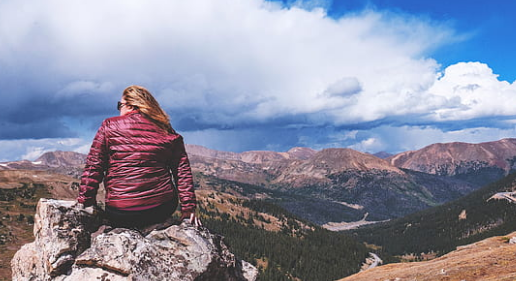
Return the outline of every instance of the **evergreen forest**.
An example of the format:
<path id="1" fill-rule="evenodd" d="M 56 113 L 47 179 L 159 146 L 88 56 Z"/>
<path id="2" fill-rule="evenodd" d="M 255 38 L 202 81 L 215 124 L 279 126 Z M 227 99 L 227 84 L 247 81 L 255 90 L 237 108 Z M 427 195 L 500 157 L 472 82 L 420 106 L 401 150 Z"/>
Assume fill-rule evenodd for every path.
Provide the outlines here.
<path id="1" fill-rule="evenodd" d="M 358 272 L 361 265 L 369 254 L 370 250 L 347 234 L 329 231 L 320 227 L 298 219 L 280 207 L 264 200 L 252 200 L 232 203 L 241 204 L 242 208 L 252 210 L 246 214 L 234 217 L 221 213 L 214 209 L 201 208 L 203 224 L 209 229 L 224 236 L 224 240 L 230 249 L 238 258 L 250 262 L 260 269 L 259 280 L 335 280 Z M 280 219 L 281 225 L 279 231 L 267 231 L 259 222 L 267 223 L 267 219 L 258 214 L 266 213 Z"/>
<path id="2" fill-rule="evenodd" d="M 516 172 L 502 179 L 481 188 L 462 198 L 397 219 L 388 222 L 367 226 L 348 232 L 357 239 L 380 247 L 379 255 L 394 255 L 399 256 L 407 254 L 414 254 L 420 258 L 423 253 L 435 253 L 439 256 L 454 250 L 458 246 L 472 243 L 489 237 L 506 234 L 516 230 L 516 204 L 503 200 L 489 199 L 498 192 L 512 192 L 516 184 Z"/>

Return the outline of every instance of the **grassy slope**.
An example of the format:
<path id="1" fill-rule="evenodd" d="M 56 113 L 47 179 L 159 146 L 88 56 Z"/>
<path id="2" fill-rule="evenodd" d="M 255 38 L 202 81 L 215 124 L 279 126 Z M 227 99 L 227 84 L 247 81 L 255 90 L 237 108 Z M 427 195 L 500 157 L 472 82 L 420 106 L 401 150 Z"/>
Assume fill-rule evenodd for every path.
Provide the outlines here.
<path id="1" fill-rule="evenodd" d="M 42 197 L 51 197 L 45 186 L 38 184 L 20 184 L 19 187 L 11 189 L 0 189 L 0 216 L 1 220 L 0 229 L 0 280 L 11 280 L 11 275 L 10 262 L 14 254 L 21 246 L 34 240 L 33 231 L 33 222 L 37 201 Z"/>

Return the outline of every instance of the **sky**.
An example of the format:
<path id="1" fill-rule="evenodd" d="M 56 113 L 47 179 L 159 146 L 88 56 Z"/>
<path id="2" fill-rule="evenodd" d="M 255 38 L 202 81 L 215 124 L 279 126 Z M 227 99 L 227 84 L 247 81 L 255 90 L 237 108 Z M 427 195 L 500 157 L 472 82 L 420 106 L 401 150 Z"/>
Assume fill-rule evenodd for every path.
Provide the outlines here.
<path id="1" fill-rule="evenodd" d="M 25 159 L 33 161 L 46 151 L 62 150 L 86 153 L 102 120 L 119 114 L 115 105 L 128 85 L 140 85 L 149 89 L 170 116 L 172 125 L 184 138 L 186 143 L 201 145 L 213 149 L 238 152 L 252 150 L 286 151 L 293 147 L 309 147 L 317 150 L 333 147 L 349 148 L 368 153 L 385 151 L 393 154 L 422 148 L 433 143 L 458 142 L 476 143 L 516 137 L 516 40 L 514 36 L 516 1 L 508 0 L 442 0 L 424 1 L 402 0 L 300 0 L 296 1 L 234 0 L 156 0 L 26 1 L 2 0 L 0 7 L 0 162 Z"/>

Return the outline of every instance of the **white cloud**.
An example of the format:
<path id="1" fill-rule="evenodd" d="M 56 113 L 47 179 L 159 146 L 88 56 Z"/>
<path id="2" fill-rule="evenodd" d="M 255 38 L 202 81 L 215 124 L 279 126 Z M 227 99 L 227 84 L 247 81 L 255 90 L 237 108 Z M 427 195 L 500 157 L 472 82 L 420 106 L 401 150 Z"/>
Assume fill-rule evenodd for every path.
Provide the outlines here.
<path id="1" fill-rule="evenodd" d="M 44 147 L 37 147 L 30 146 L 26 147 L 26 155 L 25 153 L 22 157 L 22 159 L 28 159 L 32 160 L 36 159 L 40 156 L 46 152 L 48 152 L 48 150 L 45 150 Z"/>
<path id="2" fill-rule="evenodd" d="M 433 140 L 472 139 L 474 130 L 505 136 L 514 131 L 507 129 L 467 129 L 470 124 L 458 125 L 460 131 L 444 132 L 436 127 L 396 127 L 402 124 L 418 125 L 497 116 L 513 117 L 516 113 L 516 85 L 500 80 L 487 65 L 480 63 L 460 63 L 450 66 L 442 73 L 440 64 L 429 56 L 431 51 L 465 38 L 445 24 L 407 15 L 377 10 L 366 10 L 331 19 L 321 7 L 327 7 L 331 1 L 292 1 L 289 8 L 260 0 L 235 1 L 231 0 L 147 1 L 126 0 L 100 1 L 0 1 L 0 65 L 10 73 L 0 73 L 0 82 L 8 82 L 19 93 L 6 96 L 4 102 L 12 106 L 0 118 L 12 120 L 1 126 L 18 125 L 15 114 L 23 111 L 24 139 L 17 144 L 2 140 L 1 158 L 12 160 L 14 151 L 27 157 L 56 148 L 87 152 L 91 139 L 58 144 L 62 139 L 29 140 L 30 124 L 42 119 L 41 111 L 57 111 L 49 120 L 70 125 L 55 134 L 90 135 L 87 118 L 101 118 L 114 107 L 106 103 L 117 99 L 127 85 L 140 84 L 149 88 L 172 116 L 172 125 L 176 121 L 194 125 L 182 129 L 193 141 L 213 148 L 240 150 L 256 145 L 262 148 L 281 149 L 290 144 L 320 147 L 350 146 L 353 140 L 356 148 L 397 151 L 412 148 Z M 35 96 L 44 96 L 35 102 L 53 101 L 39 111 L 26 109 Z M 386 126 L 383 120 L 394 120 L 395 124 Z M 396 131 L 403 137 L 392 136 Z M 17 133 L 12 129 L 8 137 Z M 282 127 L 290 131 L 279 132 Z M 61 105 L 68 110 L 58 110 Z"/>
<path id="3" fill-rule="evenodd" d="M 374 153 L 382 151 L 385 146 L 380 139 L 372 138 L 368 138 L 348 147 L 349 148 L 360 151 L 365 152 Z"/>
<path id="4" fill-rule="evenodd" d="M 84 154 L 88 154 L 90 150 L 91 146 L 91 144 L 85 144 L 83 145 L 78 147 L 73 150 L 75 152 Z"/>
<path id="5" fill-rule="evenodd" d="M 451 120 L 464 120 L 488 116 L 507 116 L 516 115 L 516 82 L 511 84 L 506 81 L 499 81 L 497 75 L 485 64 L 477 62 L 464 63 L 464 62 L 450 66 L 444 71 L 444 75 L 429 89 L 428 93 L 432 95 L 444 97 L 450 102 L 450 106 L 435 110 L 432 116 L 435 121 Z"/>
<path id="6" fill-rule="evenodd" d="M 215 111 L 219 113 L 206 118 L 205 123 L 229 122 L 237 120 L 265 120 L 286 114 L 303 114 L 328 111 L 337 124 L 374 120 L 393 113 L 391 108 L 406 105 L 398 98 L 392 98 L 400 93 L 414 94 L 428 87 L 433 81 L 438 64 L 433 60 L 424 58 L 427 51 L 451 40 L 452 30 L 446 27 L 407 16 L 370 11 L 344 16 L 338 20 L 328 17 L 322 9 L 303 10 L 311 1 L 299 1 L 288 9 L 272 3 L 257 0 L 241 1 L 218 0 L 164 1 L 141 2 L 135 1 L 94 1 L 80 2 L 55 0 L 43 3 L 33 0 L 30 5 L 14 5 L 10 1 L 0 7 L 0 26 L 11 27 L 0 31 L 0 40 L 10 42 L 0 47 L 1 59 L 12 62 L 13 67 L 22 62 L 32 66 L 35 62 L 44 64 L 48 75 L 55 75 L 64 82 L 58 94 L 72 94 L 81 91 L 110 91 L 131 84 L 152 85 L 166 106 L 173 109 L 191 107 L 195 110 Z M 348 87 L 340 90 L 360 95 L 354 100 L 335 94 L 336 87 Z M 21 8 L 25 11 L 13 17 L 13 11 Z M 243 111 L 236 112 L 235 108 L 244 107 Z"/>
<path id="7" fill-rule="evenodd" d="M 464 142 L 469 143 L 476 143 L 493 141 L 516 136 L 516 125 L 505 129 L 482 127 L 483 126 L 450 131 L 446 131 L 430 126 L 404 126 L 396 127 L 387 125 L 364 131 L 359 131 L 357 135 L 362 137 L 356 137 L 353 145 L 349 145 L 348 147 L 364 152 L 375 153 L 381 151 L 387 151 L 392 153 L 396 153 L 413 150 L 417 150 L 434 143 Z"/>

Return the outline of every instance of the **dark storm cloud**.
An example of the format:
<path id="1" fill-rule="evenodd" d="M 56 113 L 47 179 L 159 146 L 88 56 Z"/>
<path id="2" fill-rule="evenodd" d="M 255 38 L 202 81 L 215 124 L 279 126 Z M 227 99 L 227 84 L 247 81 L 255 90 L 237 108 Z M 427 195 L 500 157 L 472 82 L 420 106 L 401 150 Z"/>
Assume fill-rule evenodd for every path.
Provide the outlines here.
<path id="1" fill-rule="evenodd" d="M 55 138 L 74 137 L 78 135 L 77 128 L 72 128 L 63 121 L 64 118 L 70 118 L 90 122 L 94 120 L 102 119 L 110 115 L 119 114 L 116 110 L 116 102 L 120 95 L 108 92 L 94 92 L 86 90 L 76 91 L 72 93 L 68 90 L 59 90 L 43 84 L 33 85 L 34 79 L 31 77 L 26 76 L 18 80 L 18 85 L 9 89 L 8 93 L 13 96 L 7 98 L 7 102 L 0 112 L 0 126 L 2 127 L 0 131 L 0 139 L 48 138 Z"/>
<path id="2" fill-rule="evenodd" d="M 4 121 L 0 122 L 0 138 L 6 140 L 44 138 L 52 138 L 75 137 L 77 136 L 77 132 L 64 124 L 60 120 L 53 118 L 46 118 L 48 119 L 33 120 L 29 123 L 7 122 Z"/>

